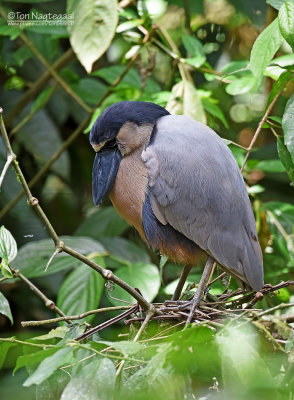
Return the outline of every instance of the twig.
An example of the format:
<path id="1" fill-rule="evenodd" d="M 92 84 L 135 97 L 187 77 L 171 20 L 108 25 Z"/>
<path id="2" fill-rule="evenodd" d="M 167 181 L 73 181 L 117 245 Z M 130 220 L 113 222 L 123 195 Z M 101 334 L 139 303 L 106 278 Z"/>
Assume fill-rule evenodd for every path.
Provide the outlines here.
<path id="1" fill-rule="evenodd" d="M 41 109 L 49 100 L 52 95 L 56 89 L 58 85 L 57 82 L 52 88 L 52 89 L 40 103 L 36 108 L 23 118 L 23 120 L 18 123 L 11 131 L 10 134 L 10 138 L 15 134 Z"/>
<path id="2" fill-rule="evenodd" d="M 76 347 L 78 347 L 83 348 L 87 350 L 92 351 L 98 355 L 108 358 L 110 358 L 118 360 L 125 360 L 133 362 L 138 362 L 142 364 L 146 364 L 148 362 L 144 360 L 138 360 L 140 359 L 122 357 L 109 354 L 106 354 L 93 348 L 94 347 L 89 347 L 88 345 L 79 343 L 79 342 L 74 341 L 70 343 L 69 344 L 69 345 L 73 345 Z"/>
<path id="3" fill-rule="evenodd" d="M 64 80 L 54 69 L 38 50 L 36 47 L 22 31 L 19 36 L 28 47 L 36 56 L 39 60 L 46 68 L 49 72 L 65 91 L 87 112 L 91 112 L 92 110 L 70 87 Z M 8 18 L 5 11 L 1 6 L 0 8 L 0 12 L 4 18 Z"/>
<path id="4" fill-rule="evenodd" d="M 106 321 L 95 327 L 87 331 L 80 335 L 76 338 L 76 341 L 80 341 L 85 339 L 102 330 L 125 318 L 138 310 L 138 306 L 136 303 L 136 305 L 132 307 L 128 310 L 121 314 L 111 319 Z"/>
<path id="5" fill-rule="evenodd" d="M 151 310 L 149 310 L 146 314 L 146 316 L 143 323 L 135 336 L 135 337 L 133 340 L 133 342 L 137 342 L 148 324 L 150 320 L 154 315 L 154 311 L 155 309 Z M 116 377 L 120 376 L 121 373 L 125 363 L 125 361 L 122 361 L 120 364 L 116 373 Z"/>
<path id="6" fill-rule="evenodd" d="M 119 306 L 115 307 L 109 307 L 93 310 L 77 315 L 61 317 L 44 320 L 38 321 L 22 321 L 21 324 L 23 327 L 30 326 L 37 326 L 55 323 L 63 321 L 70 321 L 77 320 L 85 318 L 90 315 L 97 314 L 105 312 L 108 312 L 122 310 L 130 308 L 134 306 Z"/>
<path id="7" fill-rule="evenodd" d="M 250 154 L 257 139 L 261 131 L 263 125 L 267 119 L 270 113 L 278 98 L 281 94 L 289 80 L 293 78 L 292 74 L 289 79 L 282 86 L 269 105 L 261 120 L 258 125 L 257 129 L 255 133 L 247 150 L 247 152 L 243 163 L 241 168 L 241 172 L 243 172 L 248 159 Z"/>
<path id="8" fill-rule="evenodd" d="M 31 100 L 37 96 L 50 80 L 51 76 L 50 72 L 46 71 L 41 77 L 36 80 L 30 89 L 26 91 L 19 101 L 16 104 L 7 114 L 5 117 L 5 123 L 8 128 L 12 125 L 16 117 L 18 117 L 22 110 Z M 65 52 L 52 66 L 52 67 L 56 72 L 60 70 L 67 65 L 70 61 L 74 59 L 74 53 L 71 47 L 70 49 Z"/>
<path id="9" fill-rule="evenodd" d="M 259 314 L 259 317 L 263 316 L 277 310 L 282 309 L 289 307 L 294 307 L 294 303 L 282 303 L 276 306 L 271 308 L 264 311 Z"/>
<path id="10" fill-rule="evenodd" d="M 15 154 L 13 153 L 7 155 L 7 160 L 3 168 L 0 178 L 0 190 L 1 192 L 1 187 L 5 176 L 9 168 L 9 167 L 14 160 L 15 158 Z M 2 109 L 0 107 L 0 113 L 2 113 Z"/>
<path id="11" fill-rule="evenodd" d="M 31 290 L 39 297 L 42 299 L 46 307 L 47 307 L 53 311 L 58 314 L 64 319 L 65 315 L 55 304 L 52 300 L 51 300 L 39 289 L 27 278 L 17 270 L 15 270 L 11 269 L 14 277 L 19 278 L 28 285 Z"/>
<path id="12" fill-rule="evenodd" d="M 36 347 L 41 348 L 45 350 L 47 348 L 52 348 L 56 347 L 55 345 L 45 344 L 39 344 L 33 343 L 26 341 L 18 340 L 13 337 L 11 338 L 0 338 L 0 342 L 5 342 L 16 343 L 26 345 L 33 347 Z"/>

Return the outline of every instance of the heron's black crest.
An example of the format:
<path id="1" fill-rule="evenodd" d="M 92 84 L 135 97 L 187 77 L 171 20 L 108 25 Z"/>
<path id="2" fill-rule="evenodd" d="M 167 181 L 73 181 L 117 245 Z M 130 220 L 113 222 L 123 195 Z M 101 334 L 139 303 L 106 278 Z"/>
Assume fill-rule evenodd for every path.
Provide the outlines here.
<path id="1" fill-rule="evenodd" d="M 132 122 L 139 126 L 146 123 L 155 123 L 160 118 L 166 115 L 169 115 L 169 112 L 159 105 L 150 102 L 136 101 L 122 101 L 114 104 L 110 106 L 98 117 L 91 130 L 90 137 L 90 142 L 98 144 L 103 141 L 107 141 L 115 137 L 118 133 L 121 127 L 127 122 Z"/>

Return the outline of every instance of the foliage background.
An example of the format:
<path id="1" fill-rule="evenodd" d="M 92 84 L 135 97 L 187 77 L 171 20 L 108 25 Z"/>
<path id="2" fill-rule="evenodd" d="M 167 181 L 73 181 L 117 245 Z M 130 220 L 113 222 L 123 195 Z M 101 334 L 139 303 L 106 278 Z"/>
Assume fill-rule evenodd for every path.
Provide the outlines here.
<path id="1" fill-rule="evenodd" d="M 28 181 L 37 176 L 32 192 L 40 201 L 53 226 L 69 245 L 108 268 L 134 287 L 138 287 L 149 301 L 162 301 L 171 293 L 181 269 L 168 262 L 162 272 L 159 255 L 149 251 L 134 232 L 115 212 L 108 202 L 98 211 L 93 207 L 91 193 L 91 170 L 94 155 L 87 138 L 91 123 L 108 105 L 121 100 L 142 100 L 155 102 L 175 113 L 186 114 L 206 123 L 224 138 L 239 145 L 229 145 L 241 167 L 258 124 L 269 104 L 282 85 L 286 84 L 260 134 L 244 170 L 244 174 L 256 216 L 259 238 L 264 251 L 265 281 L 273 284 L 293 278 L 293 231 L 294 217 L 293 194 L 294 149 L 293 116 L 293 47 L 294 3 L 280 0 L 257 1 L 239 0 L 167 0 L 109 1 L 32 1 L 26 2 L 3 2 L 0 9 L 0 104 L 4 111 L 4 119 L 16 154 Z M 283 335 L 286 353 L 259 335 L 253 325 L 247 332 L 233 328 L 216 338 L 207 326 L 182 333 L 176 332 L 157 346 L 128 345 L 121 353 L 125 357 L 143 358 L 148 361 L 146 368 L 124 376 L 125 385 L 118 396 L 130 398 L 129 387 L 134 398 L 164 395 L 168 398 L 234 397 L 238 386 L 243 388 L 244 397 L 290 398 L 291 379 L 282 385 L 292 369 L 293 353 L 289 364 L 288 355 L 293 345 L 293 331 Z M 45 265 L 55 249 L 41 222 L 23 197 L 10 208 L 11 203 L 22 189 L 11 168 L 5 177 L 0 196 L 2 224 L 14 235 L 19 251 L 11 266 L 29 278 L 69 316 L 97 308 L 122 304 L 111 297 L 131 301 L 131 297 L 119 288 L 106 290 L 102 278 L 77 260 L 61 254 L 52 263 L 45 274 Z M 36 328 L 21 328 L 21 321 L 51 318 L 52 314 L 24 283 L 13 279 L 1 282 L 1 292 L 9 300 L 14 322 L 12 327 L 8 318 L 0 315 L 1 337 L 16 335 L 19 340 L 26 340 L 49 332 Z M 1 398 L 35 398 L 35 386 L 21 387 L 22 383 L 47 356 L 44 350 L 32 354 L 37 358 L 17 358 L 32 352 L 32 346 L 0 341 L 0 390 Z M 113 395 L 114 363 L 98 356 L 70 372 L 75 379 L 92 380 L 106 371 L 106 378 L 91 390 L 109 398 Z M 75 13 L 74 25 L 68 27 L 51 25 L 16 27 L 8 26 L 6 14 L 10 12 Z M 52 375 L 41 378 L 36 372 L 29 384 L 37 383 L 37 399 L 59 398 L 69 376 L 58 369 L 63 364 L 53 360 Z M 35 341 L 63 347 L 59 358 L 67 365 L 88 356 L 88 352 L 104 348 L 101 343 L 70 353 L 58 340 L 76 337 L 63 326 L 59 331 Z M 266 297 L 260 307 L 269 308 L 284 302 L 289 303 L 288 314 L 292 314 L 293 292 L 285 287 L 273 297 Z M 100 336 L 107 341 L 118 340 L 118 334 L 134 334 L 121 324 L 106 330 Z M 93 325 L 113 317 L 114 313 L 87 317 L 86 321 Z M 167 326 L 151 326 L 148 338 L 159 334 Z M 5 146 L 0 140 L 0 162 L 4 165 L 6 158 Z M 11 375 L 17 359 L 28 366 Z M 200 279 L 201 265 L 193 269 L 191 281 Z M 218 282 L 211 291 L 212 295 L 223 291 L 222 284 Z M 71 398 L 73 388 L 67 386 L 63 399 Z M 240 357 L 240 346 L 249 357 Z M 147 382 L 150 393 L 141 389 Z M 56 159 L 56 152 L 61 148 L 63 153 Z M 228 391 L 218 393 L 218 385 Z M 74 131 L 76 138 L 67 146 Z M 58 393 L 48 390 L 53 384 Z M 127 74 L 118 82 L 127 67 Z M 52 65 L 58 72 L 52 74 Z M 177 344 L 182 346 L 178 355 Z M 268 26 L 266 33 L 259 35 Z"/>

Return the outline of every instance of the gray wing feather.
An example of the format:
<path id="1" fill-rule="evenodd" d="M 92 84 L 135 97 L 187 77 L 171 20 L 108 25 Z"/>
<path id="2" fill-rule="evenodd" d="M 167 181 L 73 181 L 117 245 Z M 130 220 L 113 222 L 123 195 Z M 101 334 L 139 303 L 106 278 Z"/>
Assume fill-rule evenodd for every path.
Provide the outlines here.
<path id="1" fill-rule="evenodd" d="M 219 263 L 246 282 L 257 291 L 263 284 L 262 254 L 257 237 L 256 227 L 253 213 L 244 182 L 238 166 L 230 150 L 216 133 L 206 126 L 188 117 L 170 115 L 161 118 L 157 123 L 157 132 L 150 145 L 143 151 L 142 156 L 148 171 L 152 207 L 155 214 L 162 223 L 168 223 L 213 256 Z"/>

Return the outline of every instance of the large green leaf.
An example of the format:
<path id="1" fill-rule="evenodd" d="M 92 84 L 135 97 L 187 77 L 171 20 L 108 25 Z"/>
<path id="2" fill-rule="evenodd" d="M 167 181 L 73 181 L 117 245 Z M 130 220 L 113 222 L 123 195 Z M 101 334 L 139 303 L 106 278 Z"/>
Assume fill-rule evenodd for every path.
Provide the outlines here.
<path id="1" fill-rule="evenodd" d="M 206 118 L 204 110 L 199 96 L 197 90 L 194 85 L 190 82 L 186 81 L 181 81 L 172 88 L 172 92 L 171 97 L 166 106 L 166 109 L 172 114 L 177 114 L 190 116 L 190 117 L 203 123 L 206 123 Z"/>
<path id="2" fill-rule="evenodd" d="M 105 208 L 100 208 L 95 212 L 90 214 L 82 223 L 78 228 L 75 233 L 76 236 L 87 236 L 92 238 L 97 239 L 105 237 L 109 237 L 118 236 L 124 233 L 129 226 L 125 220 L 117 213 L 113 207 L 107 207 Z"/>
<path id="3" fill-rule="evenodd" d="M 282 7 L 281 6 L 288 0 L 266 0 L 266 4 L 267 3 L 273 7 L 274 8 L 278 10 Z"/>
<path id="4" fill-rule="evenodd" d="M 90 73 L 94 62 L 100 58 L 109 46 L 114 35 L 118 19 L 118 15 L 116 10 L 117 4 L 117 0 L 83 0 L 82 2 L 78 0 L 67 0 L 67 13 L 74 13 L 74 24 L 67 27 L 70 35 L 70 40 L 72 47 L 81 63 L 85 68 L 88 73 Z"/>
<path id="5" fill-rule="evenodd" d="M 294 3 L 289 1 L 286 1 L 281 7 L 279 11 L 278 17 L 279 23 L 279 27 L 282 34 L 285 39 L 291 47 L 294 52 Z"/>
<path id="6" fill-rule="evenodd" d="M 113 399 L 115 386 L 115 380 L 116 372 L 114 364 L 109 359 L 105 358 L 101 359 L 101 358 L 96 357 L 88 363 L 82 363 L 77 374 L 75 374 L 65 388 L 61 396 L 61 400 L 72 400 L 76 399 L 83 400 L 109 400 Z"/>
<path id="7" fill-rule="evenodd" d="M 294 161 L 294 95 L 292 95 L 288 101 L 283 115 L 282 124 L 283 129 L 284 133 L 284 142 L 291 156 L 293 163 Z"/>
<path id="8" fill-rule="evenodd" d="M 2 293 L 0 291 L 0 314 L 4 315 L 9 318 L 12 324 L 13 324 L 13 318 L 11 312 L 10 306 L 8 301 Z"/>
<path id="9" fill-rule="evenodd" d="M 278 152 L 280 159 L 286 170 L 292 182 L 294 183 L 294 164 L 289 151 L 285 145 L 283 140 L 284 139 L 279 137 L 277 140 L 277 146 Z"/>
<path id="10" fill-rule="evenodd" d="M 75 267 L 80 264 L 80 261 L 64 253 L 60 253 L 54 258 L 46 273 L 45 270 L 46 265 L 54 251 L 54 245 L 52 239 L 44 239 L 37 241 L 31 242 L 21 247 L 17 256 L 12 264 L 15 268 L 20 270 L 26 277 L 35 277 L 55 273 L 55 272 Z M 66 244 L 84 255 L 92 253 L 98 253 L 102 256 L 105 252 L 104 247 L 98 242 L 90 238 L 84 237 L 75 237 L 65 236 L 61 238 Z"/>
<path id="11" fill-rule="evenodd" d="M 279 29 L 277 17 L 258 37 L 254 43 L 251 53 L 250 60 L 250 67 L 253 73 L 256 78 L 258 86 L 261 83 L 265 69 L 279 48 L 282 42 L 282 36 Z"/>
<path id="12" fill-rule="evenodd" d="M 1 369 L 4 363 L 8 352 L 11 347 L 17 346 L 17 343 L 9 342 L 0 342 L 0 369 Z"/>
<path id="13" fill-rule="evenodd" d="M 227 85 L 225 89 L 228 94 L 232 95 L 236 95 L 246 93 L 250 91 L 255 85 L 255 80 L 254 76 L 250 75 L 246 75 L 239 78 L 234 79 L 232 82 Z"/>
<path id="14" fill-rule="evenodd" d="M 58 128 L 51 118 L 44 109 L 41 109 L 24 125 L 19 130 L 17 136 L 17 141 L 24 147 L 27 152 L 33 156 L 40 166 L 42 166 L 49 161 L 54 153 L 59 150 L 62 145 L 61 135 Z M 70 162 L 68 153 L 65 151 L 54 163 L 51 168 L 52 171 L 63 178 L 69 178 L 70 170 Z M 23 118 L 30 113 L 30 106 L 28 106 L 21 115 Z"/>
<path id="15" fill-rule="evenodd" d="M 67 315 L 78 315 L 84 312 L 97 308 L 104 288 L 104 281 L 100 274 L 82 263 L 72 271 L 63 283 L 58 293 L 57 304 L 60 309 Z M 103 265 L 103 257 L 96 257 L 95 260 L 99 265 Z M 95 315 L 91 315 L 84 319 L 89 323 L 95 316 Z"/>
<path id="16" fill-rule="evenodd" d="M 4 259 L 9 263 L 14 260 L 17 255 L 17 245 L 15 240 L 10 232 L 3 226 L 1 226 L 0 231 L 0 258 Z"/>
<path id="17" fill-rule="evenodd" d="M 121 264 L 130 264 L 138 262 L 148 263 L 150 262 L 150 258 L 148 254 L 145 250 L 129 240 L 122 238 L 116 237 L 111 238 L 107 238 L 99 239 L 109 253 L 109 257 L 107 259 L 107 265 L 112 268 L 117 268 L 121 267 Z"/>
<path id="18" fill-rule="evenodd" d="M 197 68 L 199 67 L 205 62 L 206 58 L 202 43 L 196 38 L 188 35 L 183 35 L 182 37 L 182 41 L 186 50 L 189 55 L 190 58 L 187 58 L 186 61 L 187 63 L 192 65 L 196 67 Z"/>
<path id="19" fill-rule="evenodd" d="M 107 87 L 96 79 L 92 78 L 85 78 L 79 80 L 78 83 L 72 83 L 71 86 L 74 91 L 86 102 L 92 105 L 93 105 L 97 104 L 107 91 Z"/>
<path id="20" fill-rule="evenodd" d="M 156 265 L 150 264 L 137 263 L 132 265 L 120 268 L 116 271 L 116 275 L 127 283 L 134 288 L 138 288 L 141 292 L 144 298 L 148 301 L 152 301 L 158 293 L 160 286 L 160 275 Z M 115 286 L 115 289 L 112 293 L 113 296 L 119 299 L 133 303 L 135 302 L 134 298 L 130 295 L 123 289 L 118 286 Z M 115 305 L 121 305 L 121 302 L 114 300 L 110 298 L 110 301 Z"/>
<path id="21" fill-rule="evenodd" d="M 13 373 L 14 373 L 19 369 L 23 367 L 29 368 L 34 366 L 35 368 L 36 364 L 40 364 L 44 359 L 52 355 L 60 349 L 59 347 L 54 347 L 56 348 L 50 348 L 39 350 L 33 353 L 28 354 L 21 356 L 18 357 L 17 360 Z"/>
<path id="22" fill-rule="evenodd" d="M 291 71 L 286 71 L 282 73 L 274 84 L 271 91 L 269 96 L 267 102 L 265 109 L 266 110 L 275 97 L 288 80 L 291 75 Z"/>
<path id="23" fill-rule="evenodd" d="M 27 387 L 33 384 L 39 384 L 49 377 L 60 367 L 64 365 L 71 364 L 74 360 L 72 352 L 74 350 L 70 347 L 66 347 L 59 350 L 55 353 L 45 358 L 31 376 L 22 384 Z"/>

